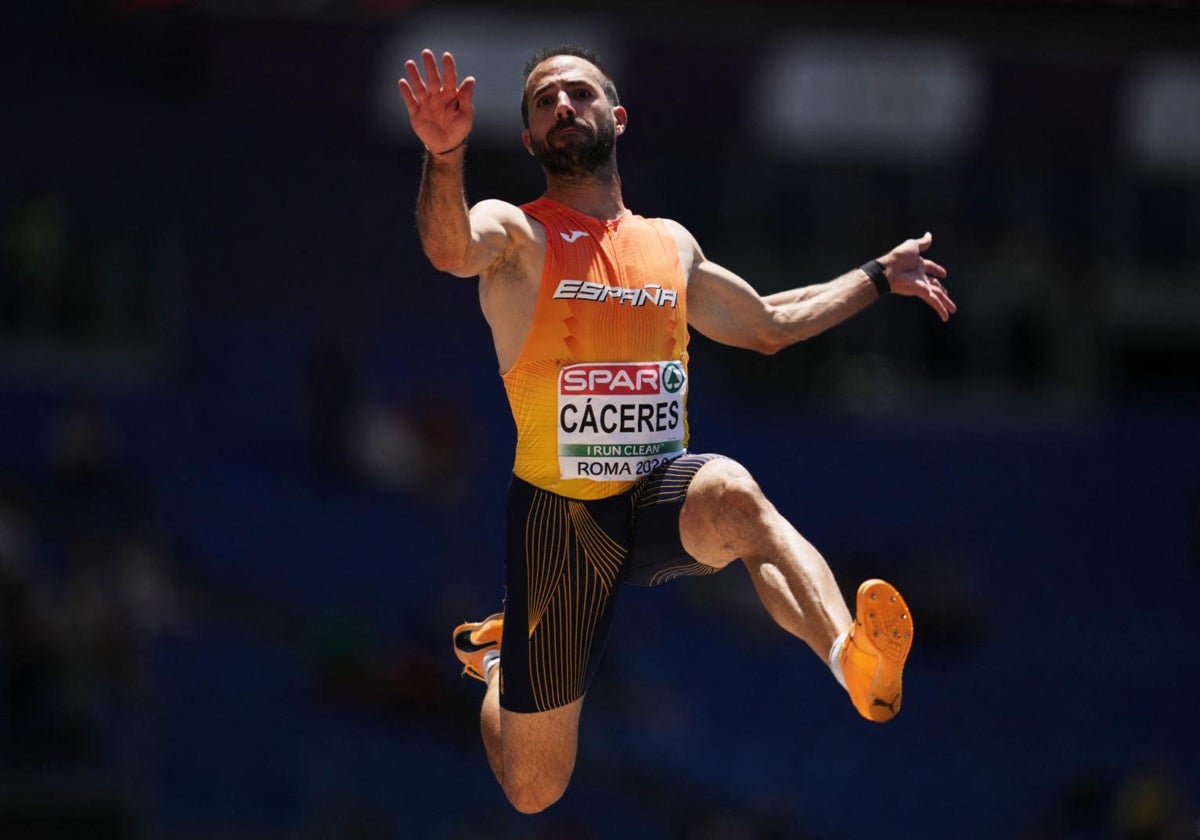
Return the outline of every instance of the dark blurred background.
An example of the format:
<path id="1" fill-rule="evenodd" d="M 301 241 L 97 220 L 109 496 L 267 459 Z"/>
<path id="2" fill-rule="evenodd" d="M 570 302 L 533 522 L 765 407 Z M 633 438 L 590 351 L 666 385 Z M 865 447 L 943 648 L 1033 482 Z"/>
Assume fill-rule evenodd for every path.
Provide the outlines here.
<path id="1" fill-rule="evenodd" d="M 1200 61 L 1197 7 L 1182 2 L 931 3 L 455 3 L 432 0 L 61 0 L 11 4 L 0 16 L 4 88 L 0 263 L 0 838 L 960 838 L 1193 838 L 1200 813 L 1200 621 Z M 767 292 L 826 279 L 929 229 L 960 313 L 946 326 L 919 302 L 887 299 L 837 330 L 767 359 L 693 337 L 692 447 L 741 459 L 789 519 L 824 552 L 849 595 L 863 577 L 887 576 L 907 594 L 917 620 L 903 715 L 884 728 L 862 722 L 819 660 L 768 621 L 741 568 L 652 590 L 628 589 L 584 716 L 580 760 L 567 797 L 538 818 L 513 813 L 489 774 L 477 733 L 481 686 L 460 678 L 449 630 L 500 608 L 502 505 L 514 436 L 473 282 L 438 276 L 421 256 L 412 213 L 421 158 L 393 83 L 420 48 L 449 49 L 477 80 L 478 119 L 467 160 L 469 197 L 527 201 L 542 191 L 541 172 L 519 144 L 520 65 L 537 47 L 568 39 L 593 45 L 611 66 L 631 121 L 619 147 L 626 202 L 637 212 L 681 220 L 714 258 Z"/>

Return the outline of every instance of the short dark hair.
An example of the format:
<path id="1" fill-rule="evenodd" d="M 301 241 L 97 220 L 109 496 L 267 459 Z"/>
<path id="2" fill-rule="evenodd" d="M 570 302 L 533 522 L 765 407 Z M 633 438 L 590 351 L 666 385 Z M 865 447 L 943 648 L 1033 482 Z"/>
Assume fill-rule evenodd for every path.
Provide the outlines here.
<path id="1" fill-rule="evenodd" d="M 592 50 L 573 44 L 561 44 L 556 46 L 543 48 L 535 53 L 526 63 L 524 68 L 521 101 L 521 110 L 524 127 L 529 128 L 529 104 L 526 97 L 526 88 L 530 75 L 537 66 L 546 60 L 558 56 L 571 56 L 583 59 L 596 67 L 600 72 L 602 79 L 602 91 L 613 106 L 620 105 L 616 86 L 611 76 Z"/>

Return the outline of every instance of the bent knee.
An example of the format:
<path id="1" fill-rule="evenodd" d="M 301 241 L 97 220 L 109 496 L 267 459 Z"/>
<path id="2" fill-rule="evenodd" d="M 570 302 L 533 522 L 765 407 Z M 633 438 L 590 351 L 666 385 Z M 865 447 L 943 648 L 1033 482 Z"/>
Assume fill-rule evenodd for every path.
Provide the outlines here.
<path id="1" fill-rule="evenodd" d="M 775 512 L 755 480 L 743 466 L 732 460 L 723 458 L 708 463 L 699 472 L 690 489 L 681 516 L 681 536 L 685 549 L 700 562 L 719 568 L 744 554 L 753 544 L 765 521 Z"/>
<path id="2" fill-rule="evenodd" d="M 772 509 L 761 488 L 745 467 L 731 459 L 723 459 L 711 463 L 721 466 L 712 472 L 707 490 L 709 506 L 715 519 L 725 530 L 736 529 L 740 526 L 756 526 Z"/>
<path id="3" fill-rule="evenodd" d="M 535 814 L 545 810 L 558 801 L 564 794 L 569 782 L 569 778 L 561 781 L 542 781 L 534 783 L 505 783 L 504 792 L 510 803 L 518 811 L 525 814 Z"/>

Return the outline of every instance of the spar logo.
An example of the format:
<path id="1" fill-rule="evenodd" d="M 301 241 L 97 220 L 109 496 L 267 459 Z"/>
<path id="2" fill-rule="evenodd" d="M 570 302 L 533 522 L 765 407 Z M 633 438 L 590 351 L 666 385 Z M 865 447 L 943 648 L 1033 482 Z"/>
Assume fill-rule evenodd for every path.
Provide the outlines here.
<path id="1" fill-rule="evenodd" d="M 662 376 L 662 385 L 666 392 L 673 394 L 678 393 L 685 381 L 685 376 L 681 365 L 672 361 L 663 367 Z"/>
<path id="2" fill-rule="evenodd" d="M 653 363 L 645 364 L 599 365 L 573 366 L 563 370 L 561 384 L 561 393 L 565 395 L 610 396 L 628 396 L 659 395 L 664 384 L 671 393 L 676 393 L 683 384 L 683 373 L 679 365 L 673 363 L 664 370 L 664 375 L 660 378 L 659 366 Z M 673 373 L 667 374 L 674 367 Z"/>

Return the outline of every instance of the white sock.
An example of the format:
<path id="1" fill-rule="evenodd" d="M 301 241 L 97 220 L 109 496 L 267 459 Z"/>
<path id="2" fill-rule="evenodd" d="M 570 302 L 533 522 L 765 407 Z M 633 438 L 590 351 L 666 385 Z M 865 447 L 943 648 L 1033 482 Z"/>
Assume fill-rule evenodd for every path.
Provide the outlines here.
<path id="1" fill-rule="evenodd" d="M 484 654 L 482 661 L 482 669 L 485 682 L 489 680 L 489 675 L 491 667 L 499 665 L 500 655 L 500 650 L 490 650 Z"/>
<path id="2" fill-rule="evenodd" d="M 845 689 L 847 688 L 840 660 L 840 654 L 849 634 L 849 629 L 836 638 L 830 650 L 829 659 L 829 666 L 837 682 Z"/>

